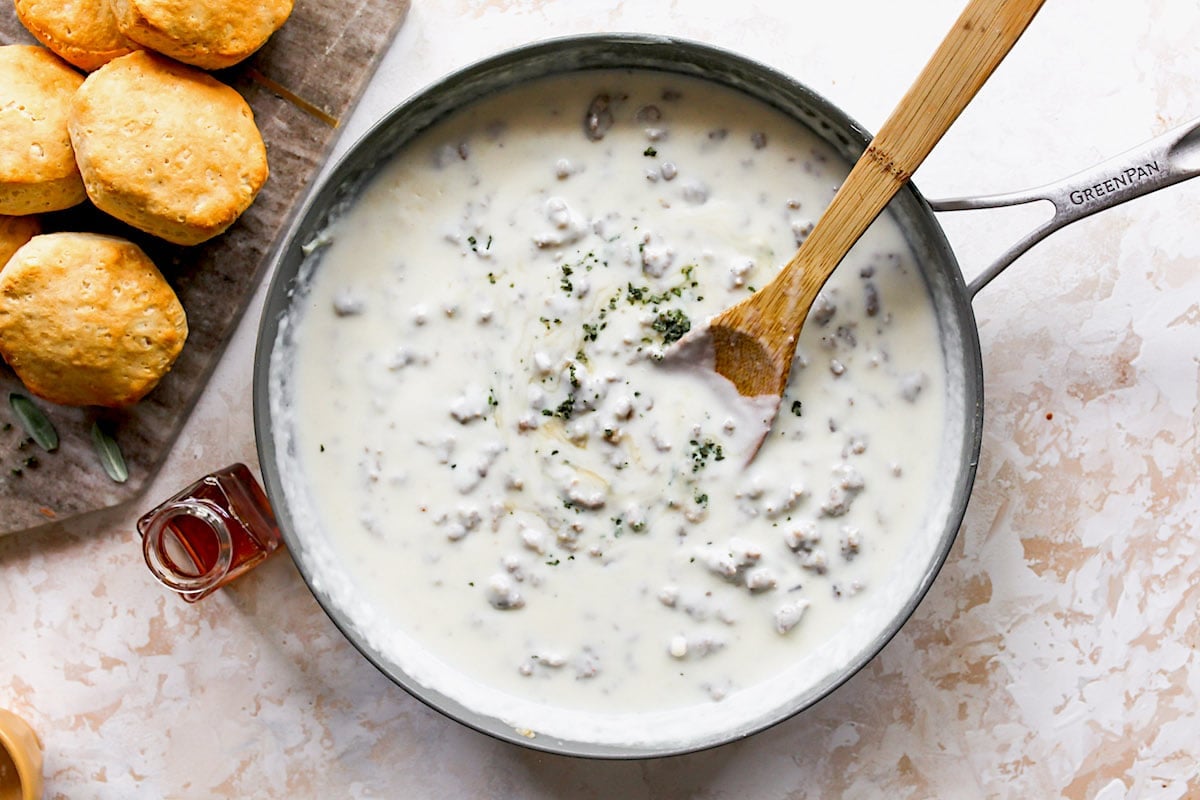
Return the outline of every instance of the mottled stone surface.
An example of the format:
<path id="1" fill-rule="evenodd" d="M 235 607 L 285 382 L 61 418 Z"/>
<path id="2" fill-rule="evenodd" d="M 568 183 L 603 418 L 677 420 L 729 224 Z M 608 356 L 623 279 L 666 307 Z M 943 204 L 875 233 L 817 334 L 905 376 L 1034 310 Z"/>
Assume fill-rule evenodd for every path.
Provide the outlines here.
<path id="1" fill-rule="evenodd" d="M 187 606 L 156 587 L 141 564 L 132 524 L 142 507 L 130 507 L 0 540 L 0 701 L 35 723 L 47 745 L 48 797 L 462 798 L 1033 798 L 1175 800 L 1200 797 L 1200 446 L 1200 226 L 1200 180 L 1110 211 L 1062 232 L 1029 253 L 976 299 L 988 391 L 980 475 L 960 537 L 933 588 L 908 625 L 867 668 L 813 710 L 744 742 L 701 754 L 653 762 L 589 763 L 540 755 L 487 739 L 439 716 L 388 683 L 344 641 L 316 605 L 285 554 L 197 606 Z M 1021 43 L 916 176 L 924 192 L 936 196 L 1007 191 L 1053 179 L 1105 158 L 1200 113 L 1200 11 L 1193 0 L 1147 0 L 1144 4 L 1048 2 Z M 434 77 L 485 54 L 542 36 L 603 29 L 664 32 L 714 42 L 786 69 L 876 129 L 962 6 L 959 0 L 801 4 L 781 0 L 640 2 L 448 0 L 416 3 L 350 127 L 355 131 Z M 249 376 L 259 295 L 143 505 L 148 506 L 204 473 L 238 459 L 254 462 Z M 1028 225 L 1029 214 L 947 215 L 944 224 L 969 274 Z"/>

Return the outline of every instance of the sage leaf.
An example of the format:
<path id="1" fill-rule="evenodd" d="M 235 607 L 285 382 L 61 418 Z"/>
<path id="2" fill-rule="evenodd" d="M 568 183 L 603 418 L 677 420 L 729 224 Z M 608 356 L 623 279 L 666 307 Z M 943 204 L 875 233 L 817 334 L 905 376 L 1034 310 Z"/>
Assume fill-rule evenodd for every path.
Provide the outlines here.
<path id="1" fill-rule="evenodd" d="M 102 465 L 107 475 L 115 482 L 124 483 L 128 478 L 128 469 L 119 446 L 114 437 L 101 426 L 100 421 L 95 421 L 91 429 L 91 436 L 93 444 Z"/>
<path id="2" fill-rule="evenodd" d="M 9 402 L 22 427 L 35 442 L 47 452 L 52 452 L 57 449 L 59 442 L 58 435 L 53 425 L 41 410 L 28 397 L 14 392 L 9 394 Z"/>

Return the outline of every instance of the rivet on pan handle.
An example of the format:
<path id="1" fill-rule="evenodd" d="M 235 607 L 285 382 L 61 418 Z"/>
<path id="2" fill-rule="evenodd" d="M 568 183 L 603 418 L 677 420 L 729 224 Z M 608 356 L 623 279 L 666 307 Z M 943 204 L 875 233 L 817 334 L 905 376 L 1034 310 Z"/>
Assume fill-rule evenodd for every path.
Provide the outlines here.
<path id="1" fill-rule="evenodd" d="M 972 298 L 995 277 L 1027 250 L 1060 228 L 1093 214 L 1188 179 L 1200 174 L 1200 117 L 1117 156 L 1059 181 L 1029 190 L 970 198 L 955 198 L 929 202 L 934 211 L 951 211 L 995 208 L 1047 201 L 1054 206 L 1054 215 L 1011 246 L 967 286 L 968 296 Z"/>

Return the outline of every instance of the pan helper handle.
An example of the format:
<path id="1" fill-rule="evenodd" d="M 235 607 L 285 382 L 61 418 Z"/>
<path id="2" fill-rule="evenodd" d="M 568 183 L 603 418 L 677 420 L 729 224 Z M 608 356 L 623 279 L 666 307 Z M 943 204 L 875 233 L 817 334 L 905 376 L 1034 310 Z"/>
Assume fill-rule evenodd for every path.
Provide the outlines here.
<path id="1" fill-rule="evenodd" d="M 934 201 L 929 204 L 936 212 L 995 208 L 1047 201 L 1054 206 L 1054 215 L 1011 246 L 986 269 L 967 285 L 968 295 L 972 298 L 995 277 L 1027 250 L 1060 228 L 1101 211 L 1191 178 L 1200 174 L 1200 118 L 1196 118 L 1124 153 L 1059 181 L 1030 190 L 970 198 L 958 198 Z"/>

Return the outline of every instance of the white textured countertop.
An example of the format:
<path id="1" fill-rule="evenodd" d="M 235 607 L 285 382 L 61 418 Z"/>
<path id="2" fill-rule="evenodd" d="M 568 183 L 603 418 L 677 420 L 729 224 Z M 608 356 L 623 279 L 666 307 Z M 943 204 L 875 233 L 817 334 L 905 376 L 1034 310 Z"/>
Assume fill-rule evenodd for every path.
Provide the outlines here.
<path id="1" fill-rule="evenodd" d="M 278 556 L 222 592 L 190 607 L 155 584 L 143 565 L 133 523 L 142 512 L 201 475 L 236 460 L 256 464 L 250 405 L 250 371 L 261 296 L 257 298 L 161 475 L 133 506 L 0 540 L 0 703 L 30 720 L 45 741 L 48 798 L 780 797 L 933 797 L 1200 798 L 1200 224 L 1200 180 L 1135 201 L 1063 231 L 1025 255 L 976 299 L 988 395 L 977 485 L 959 539 L 929 595 L 903 630 L 864 670 L 816 708 L 746 741 L 703 753 L 653 762 L 597 763 L 541 755 L 491 740 L 442 717 L 392 685 L 352 648 L 318 608 L 287 555 Z M 1193 0 L 1049 0 L 1024 38 L 915 177 L 928 197 L 1020 189 L 1065 176 L 1200 114 L 1200 9 Z M 840 3 L 688 0 L 418 0 L 342 140 L 344 145 L 393 105 L 442 74 L 504 48 L 553 35 L 600 31 L 658 32 L 714 43 L 785 70 L 876 130 L 962 8 L 960 0 Z M 1028 227 L 1029 214 L 1009 211 L 942 215 L 948 235 L 970 275 Z"/>

